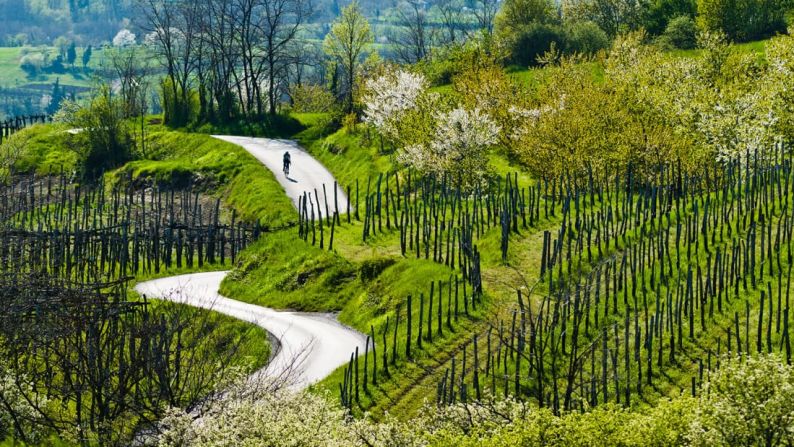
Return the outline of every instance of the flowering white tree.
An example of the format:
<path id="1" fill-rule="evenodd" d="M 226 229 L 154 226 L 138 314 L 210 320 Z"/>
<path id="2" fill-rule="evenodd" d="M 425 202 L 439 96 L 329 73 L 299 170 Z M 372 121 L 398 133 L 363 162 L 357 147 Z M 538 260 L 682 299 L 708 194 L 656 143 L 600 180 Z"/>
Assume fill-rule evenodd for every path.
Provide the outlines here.
<path id="1" fill-rule="evenodd" d="M 457 108 L 450 111 L 437 114 L 434 136 L 429 143 L 411 145 L 402 149 L 397 157 L 400 161 L 421 171 L 441 175 L 447 174 L 470 186 L 481 179 L 488 169 L 487 151 L 498 142 L 500 128 L 489 116 L 478 109 L 469 110 Z"/>
<path id="2" fill-rule="evenodd" d="M 47 405 L 47 401 L 44 397 L 34 393 L 31 385 L 27 383 L 24 376 L 16 377 L 0 363 L 0 439 L 6 439 L 10 437 L 31 442 L 39 441 L 43 434 L 38 426 L 39 418 L 36 407 L 40 408 Z M 32 398 L 29 396 L 41 396 Z"/>
<path id="3" fill-rule="evenodd" d="M 136 35 L 127 29 L 123 29 L 117 33 L 112 42 L 114 47 L 120 48 L 134 45 L 136 42 Z"/>
<path id="4" fill-rule="evenodd" d="M 415 108 L 419 105 L 420 97 L 427 92 L 428 82 L 423 75 L 413 73 L 399 69 L 396 73 L 384 75 L 367 81 L 365 87 L 367 92 L 363 99 L 365 107 L 364 112 L 364 122 L 373 126 L 383 135 L 394 140 L 399 139 L 398 123 L 407 111 Z"/>

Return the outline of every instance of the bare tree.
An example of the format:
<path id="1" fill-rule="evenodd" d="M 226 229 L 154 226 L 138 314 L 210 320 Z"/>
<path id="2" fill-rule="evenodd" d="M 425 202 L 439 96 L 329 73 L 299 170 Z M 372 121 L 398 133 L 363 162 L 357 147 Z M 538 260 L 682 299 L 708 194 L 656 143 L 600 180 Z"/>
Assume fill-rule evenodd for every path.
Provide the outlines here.
<path id="1" fill-rule="evenodd" d="M 457 43 L 459 38 L 465 34 L 465 28 L 462 26 L 463 22 L 463 7 L 459 0 L 438 0 L 435 7 L 438 9 L 440 20 L 444 30 L 443 37 L 444 44 L 453 44 Z"/>
<path id="2" fill-rule="evenodd" d="M 436 32 L 430 26 L 424 0 L 407 0 L 400 5 L 397 12 L 398 18 L 397 22 L 398 28 L 389 38 L 395 52 L 397 59 L 401 62 L 409 64 L 415 63 L 425 59 L 429 56 Z"/>
<path id="3" fill-rule="evenodd" d="M 202 64 L 199 64 L 199 76 L 207 90 L 208 97 L 202 115 L 211 120 L 216 119 L 223 121 L 231 121 L 235 114 L 235 96 L 232 89 L 232 79 L 239 60 L 239 53 L 235 44 L 235 36 L 234 0 L 209 0 L 204 5 L 202 16 Z"/>
<path id="4" fill-rule="evenodd" d="M 167 119 L 176 125 L 186 124 L 190 114 L 190 99 L 192 83 L 197 60 L 196 55 L 200 33 L 201 2 L 182 0 L 140 0 L 142 4 L 142 14 L 145 19 L 143 27 L 149 34 L 146 39 L 150 39 L 166 67 L 166 74 L 170 84 L 165 87 L 171 91 L 163 93 L 171 94 L 171 104 L 165 103 Z"/>
<path id="5" fill-rule="evenodd" d="M 257 25 L 263 37 L 263 62 L 266 66 L 268 77 L 267 81 L 268 95 L 268 111 L 271 115 L 275 114 L 279 95 L 282 91 L 288 78 L 288 72 L 292 57 L 291 52 L 293 48 L 291 44 L 295 39 L 304 21 L 311 15 L 312 11 L 310 0 L 261 0 L 262 13 Z"/>
<path id="6" fill-rule="evenodd" d="M 493 33 L 495 17 L 499 7 L 499 0 L 477 0 L 475 9 L 473 10 L 481 29 L 485 31 L 489 34 Z"/>

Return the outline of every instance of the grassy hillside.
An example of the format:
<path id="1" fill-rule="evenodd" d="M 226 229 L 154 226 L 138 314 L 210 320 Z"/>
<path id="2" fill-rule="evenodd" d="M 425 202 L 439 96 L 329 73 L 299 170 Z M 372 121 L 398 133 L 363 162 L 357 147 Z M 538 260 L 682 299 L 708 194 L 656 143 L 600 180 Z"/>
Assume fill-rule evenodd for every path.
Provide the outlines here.
<path id="1" fill-rule="evenodd" d="M 58 79 L 62 86 L 91 87 L 91 71 L 98 68 L 105 64 L 103 48 L 95 48 L 87 70 L 83 70 L 81 62 L 84 48 L 77 48 L 77 60 L 75 69 L 67 66 L 66 73 L 43 73 L 31 76 L 20 67 L 20 62 L 25 50 L 21 47 L 0 47 L 0 87 L 17 87 L 41 85 L 50 86 Z M 53 47 L 38 47 L 28 50 L 36 52 L 48 52 L 53 59 L 58 51 Z"/>

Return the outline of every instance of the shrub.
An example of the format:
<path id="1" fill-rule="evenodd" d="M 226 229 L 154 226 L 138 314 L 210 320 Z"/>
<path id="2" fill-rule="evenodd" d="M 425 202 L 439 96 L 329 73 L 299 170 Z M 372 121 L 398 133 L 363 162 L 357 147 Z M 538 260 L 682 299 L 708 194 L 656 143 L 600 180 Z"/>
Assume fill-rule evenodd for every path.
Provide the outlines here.
<path id="1" fill-rule="evenodd" d="M 606 33 L 594 22 L 587 21 L 583 22 L 576 22 L 566 25 L 565 30 L 565 44 L 564 49 L 566 53 L 593 54 L 609 47 L 610 40 Z"/>
<path id="2" fill-rule="evenodd" d="M 698 0 L 698 25 L 705 31 L 717 31 L 725 33 L 729 39 L 739 42 L 743 42 L 766 37 L 779 32 L 784 32 L 786 28 L 785 15 L 789 0 L 748 0 L 740 2 L 725 0 Z"/>
<path id="3" fill-rule="evenodd" d="M 397 262 L 391 258 L 376 258 L 363 261 L 359 269 L 359 279 L 364 283 L 371 281 L 379 276 L 386 269 Z"/>
<path id="4" fill-rule="evenodd" d="M 321 113 L 332 112 L 335 108 L 336 101 L 332 93 L 322 85 L 308 84 L 293 86 L 290 90 L 290 96 L 292 100 L 292 110 L 297 113 Z"/>
<path id="5" fill-rule="evenodd" d="M 756 357 L 734 358 L 724 364 L 711 379 L 703 393 L 691 435 L 693 445 L 716 446 L 751 445 L 792 445 L 794 441 L 794 433 L 790 430 L 794 423 L 794 368 L 781 362 L 777 357 L 760 355 Z"/>
<path id="6" fill-rule="evenodd" d="M 696 47 L 697 43 L 697 28 L 694 20 L 687 16 L 679 16 L 670 21 L 666 29 L 659 40 L 662 45 L 680 49 L 692 49 Z"/>
<path id="7" fill-rule="evenodd" d="M 93 181 L 98 179 L 106 172 L 122 165 L 132 158 L 133 141 L 127 123 L 124 118 L 124 104 L 120 97 L 113 96 L 109 86 L 104 84 L 86 107 L 80 107 L 72 102 L 67 102 L 59 113 L 59 119 L 67 123 L 70 127 L 83 130 L 74 136 L 79 144 L 79 149 L 82 175 L 86 180 Z"/>
<path id="8" fill-rule="evenodd" d="M 523 66 L 527 66 L 536 64 L 537 58 L 550 50 L 553 43 L 558 48 L 565 48 L 565 34 L 562 28 L 556 25 L 533 23 L 520 29 L 509 44 L 510 49 L 509 63 Z"/>
<path id="9" fill-rule="evenodd" d="M 30 76 L 33 76 L 39 73 L 44 67 L 46 63 L 46 59 L 44 54 L 40 53 L 28 53 L 23 56 L 20 60 L 20 68 L 24 71 Z"/>
<path id="10" fill-rule="evenodd" d="M 697 10 L 696 0 L 650 0 L 644 9 L 643 16 L 643 26 L 649 34 L 656 36 L 660 36 L 664 31 L 672 19 L 682 16 L 695 17 Z"/>

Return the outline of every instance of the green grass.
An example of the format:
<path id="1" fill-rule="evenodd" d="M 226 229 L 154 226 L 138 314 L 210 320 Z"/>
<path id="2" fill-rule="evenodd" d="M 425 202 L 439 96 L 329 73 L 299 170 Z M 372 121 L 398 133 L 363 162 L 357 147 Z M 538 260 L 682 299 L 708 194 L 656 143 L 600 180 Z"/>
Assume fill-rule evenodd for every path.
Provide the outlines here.
<path id="1" fill-rule="evenodd" d="M 375 182 L 379 174 L 395 170 L 396 166 L 393 151 L 387 145 L 381 152 L 379 140 L 375 138 L 374 132 L 370 134 L 372 138 L 367 138 L 367 133 L 363 125 L 359 127 L 354 134 L 343 128 L 324 139 L 318 139 L 311 141 L 305 141 L 299 133 L 298 138 L 311 154 L 330 170 L 341 186 L 345 188 L 349 186 L 354 195 L 356 180 L 360 182 L 359 187 L 366 188 L 366 180 L 371 177 Z M 365 193 L 362 188 L 361 196 Z"/>
<path id="2" fill-rule="evenodd" d="M 111 178 L 116 180 L 129 177 L 135 182 L 149 181 L 172 186 L 185 186 L 191 182 L 201 189 L 216 191 L 224 200 L 226 204 L 236 210 L 241 219 L 252 222 L 258 219 L 265 228 L 279 228 L 290 225 L 297 221 L 297 212 L 272 173 L 263 167 L 260 162 L 243 149 L 233 144 L 221 141 L 204 134 L 193 134 L 177 131 L 172 131 L 160 126 L 153 126 L 147 138 L 147 150 L 143 159 L 131 162 L 112 174 Z"/>
<path id="3" fill-rule="evenodd" d="M 296 229 L 287 230 L 264 234 L 260 240 L 241 254 L 236 268 L 222 284 L 221 291 L 225 296 L 260 305 L 282 309 L 292 309 L 302 311 L 341 311 L 354 291 L 352 284 L 357 275 L 356 266 L 338 255 L 325 251 L 299 240 Z"/>
<path id="4" fill-rule="evenodd" d="M 21 173 L 45 175 L 50 172 L 59 172 L 62 167 L 65 173 L 74 172 L 77 168 L 79 158 L 74 146 L 74 136 L 65 132 L 66 128 L 58 125 L 48 125 L 39 124 L 25 129 L 11 137 L 5 144 L 12 145 L 21 149 L 20 156 L 14 164 L 15 171 Z"/>
<path id="5" fill-rule="evenodd" d="M 22 57 L 23 47 L 0 47 L 0 86 L 7 87 L 19 87 L 27 85 L 51 85 L 58 79 L 63 86 L 89 87 L 92 82 L 91 69 L 95 69 L 104 64 L 103 50 L 99 48 L 94 48 L 88 72 L 84 72 L 82 68 L 82 60 L 83 48 L 77 48 L 76 68 L 67 68 L 66 73 L 60 74 L 39 74 L 33 77 L 20 68 L 20 61 Z M 52 59 L 56 56 L 57 50 L 52 47 L 44 47 L 43 51 L 48 51 Z M 31 51 L 38 51 L 40 47 L 36 47 Z"/>

